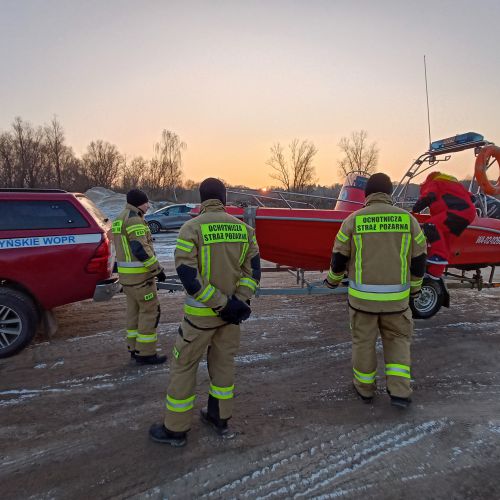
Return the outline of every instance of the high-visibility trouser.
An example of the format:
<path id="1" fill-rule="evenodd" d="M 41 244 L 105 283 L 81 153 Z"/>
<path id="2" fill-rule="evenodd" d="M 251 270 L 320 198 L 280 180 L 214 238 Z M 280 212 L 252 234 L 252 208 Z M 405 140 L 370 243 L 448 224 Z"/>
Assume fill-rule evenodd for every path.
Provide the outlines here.
<path id="1" fill-rule="evenodd" d="M 195 399 L 196 376 L 199 362 L 207 351 L 208 369 L 210 380 L 209 394 L 218 400 L 219 406 L 219 415 L 222 420 L 232 417 L 234 390 L 234 358 L 238 350 L 240 341 L 240 325 L 227 324 L 216 328 L 205 330 L 196 329 L 183 319 L 179 329 L 170 360 L 170 377 L 165 401 L 166 409 L 164 425 L 171 431 L 182 432 L 190 429 Z"/>
<path id="2" fill-rule="evenodd" d="M 126 338 L 129 351 L 137 350 L 137 354 L 142 356 L 153 355 L 156 353 L 157 340 L 157 328 L 160 317 L 160 305 L 158 300 L 156 284 L 154 280 L 149 280 L 139 285 L 127 285 L 123 287 L 127 302 L 126 330 L 127 330 Z"/>
<path id="3" fill-rule="evenodd" d="M 376 373 L 377 369 L 376 342 L 379 332 L 381 336 L 383 345 L 387 388 L 391 395 L 407 398 L 411 393 L 410 383 L 411 377 L 410 368 L 411 364 L 410 351 L 411 339 L 413 331 L 413 323 L 412 314 L 409 308 L 401 313 L 372 314 L 358 311 L 349 307 L 350 324 L 353 342 L 352 360 L 353 364 L 353 382 L 360 394 L 368 397 L 372 396 L 376 388 Z"/>

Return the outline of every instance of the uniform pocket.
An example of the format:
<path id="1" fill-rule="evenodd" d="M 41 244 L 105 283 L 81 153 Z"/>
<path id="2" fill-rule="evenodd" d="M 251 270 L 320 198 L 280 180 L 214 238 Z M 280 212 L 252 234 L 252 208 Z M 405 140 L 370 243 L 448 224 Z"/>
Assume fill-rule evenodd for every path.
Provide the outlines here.
<path id="1" fill-rule="evenodd" d="M 414 321 L 413 319 L 412 312 L 410 308 L 408 308 L 401 314 L 404 319 L 408 324 L 407 328 L 408 336 L 412 336 L 413 332 Z"/>
<path id="2" fill-rule="evenodd" d="M 349 327 L 351 331 L 355 328 L 356 312 L 355 310 L 350 307 L 349 308 Z"/>
<path id="3" fill-rule="evenodd" d="M 178 360 L 182 360 L 189 356 L 188 352 L 191 350 L 192 344 L 199 336 L 203 332 L 199 332 L 183 321 L 179 327 L 178 332 L 172 353 L 174 357 Z"/>

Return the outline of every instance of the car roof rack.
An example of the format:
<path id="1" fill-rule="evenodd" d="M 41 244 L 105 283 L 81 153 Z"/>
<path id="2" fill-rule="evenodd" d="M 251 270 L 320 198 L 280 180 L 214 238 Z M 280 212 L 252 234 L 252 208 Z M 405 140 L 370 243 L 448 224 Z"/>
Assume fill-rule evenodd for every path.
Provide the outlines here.
<path id="1" fill-rule="evenodd" d="M 31 188 L 0 188 L 0 192 L 26 192 L 47 193 L 67 193 L 67 191 L 60 189 L 51 189 Z"/>

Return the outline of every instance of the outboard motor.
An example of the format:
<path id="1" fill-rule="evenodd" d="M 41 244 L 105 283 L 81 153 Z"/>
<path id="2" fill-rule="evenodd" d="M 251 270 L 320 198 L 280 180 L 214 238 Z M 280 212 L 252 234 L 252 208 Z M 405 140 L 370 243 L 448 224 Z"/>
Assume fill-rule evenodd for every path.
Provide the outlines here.
<path id="1" fill-rule="evenodd" d="M 362 208 L 365 200 L 365 187 L 369 177 L 355 172 L 352 172 L 347 175 L 339 195 L 339 199 L 336 203 L 334 209 L 344 211 L 354 211 Z M 358 202 L 356 203 L 350 203 L 352 202 Z"/>

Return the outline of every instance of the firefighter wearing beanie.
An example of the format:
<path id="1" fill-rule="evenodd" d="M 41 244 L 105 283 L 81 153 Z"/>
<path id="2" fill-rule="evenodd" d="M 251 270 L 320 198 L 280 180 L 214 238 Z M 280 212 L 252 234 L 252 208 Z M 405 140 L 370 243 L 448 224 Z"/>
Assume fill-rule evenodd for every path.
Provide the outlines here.
<path id="1" fill-rule="evenodd" d="M 144 219 L 144 215 L 149 207 L 148 197 L 144 192 L 138 189 L 133 189 L 127 193 L 127 204 L 112 225 L 112 231 L 115 249 L 119 279 L 126 297 L 127 305 L 126 332 L 127 346 L 131 356 L 139 364 L 159 364 L 166 361 L 166 356 L 159 356 L 156 351 L 157 343 L 157 335 L 156 331 L 160 316 L 160 305 L 157 296 L 156 280 L 164 281 L 166 276 L 154 252 L 152 238 L 149 228 Z"/>
<path id="2" fill-rule="evenodd" d="M 377 359 L 375 346 L 378 335 L 382 338 L 384 354 L 387 390 L 394 406 L 405 408 L 409 405 L 411 390 L 410 385 L 411 371 L 410 350 L 413 322 L 409 302 L 410 295 L 417 296 L 420 292 L 426 264 L 426 239 L 416 219 L 403 209 L 394 206 L 391 198 L 392 186 L 390 178 L 381 172 L 370 176 L 365 189 L 365 207 L 349 215 L 344 221 L 335 239 L 330 267 L 325 284 L 332 288 L 338 286 L 347 271 L 349 280 L 348 299 L 353 348 L 352 355 L 354 389 L 364 402 L 371 403 L 376 389 Z"/>
<path id="3" fill-rule="evenodd" d="M 240 339 L 240 323 L 250 316 L 249 302 L 259 285 L 261 271 L 259 252 L 253 228 L 225 212 L 226 190 L 224 185 L 219 179 L 209 178 L 200 184 L 201 209 L 199 215 L 182 226 L 175 251 L 175 264 L 177 273 L 185 289 L 184 317 L 179 327 L 172 353 L 166 399 L 166 411 L 163 423 L 153 425 L 150 430 L 151 440 L 176 446 L 186 445 L 186 434 L 190 427 L 195 404 L 196 376 L 200 360 L 206 355 L 210 381 L 207 407 L 201 410 L 201 419 L 222 437 L 232 437 L 227 424 L 232 415 L 235 388 L 234 375 L 234 357 L 238 350 Z"/>

